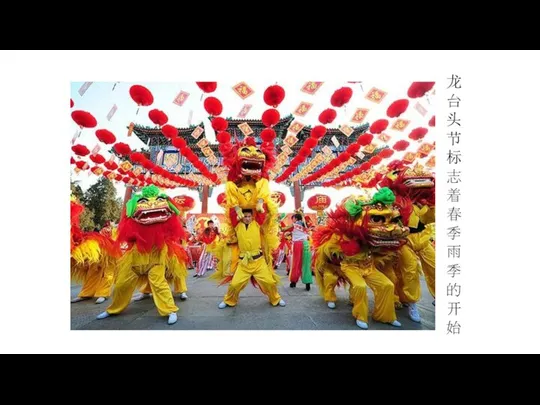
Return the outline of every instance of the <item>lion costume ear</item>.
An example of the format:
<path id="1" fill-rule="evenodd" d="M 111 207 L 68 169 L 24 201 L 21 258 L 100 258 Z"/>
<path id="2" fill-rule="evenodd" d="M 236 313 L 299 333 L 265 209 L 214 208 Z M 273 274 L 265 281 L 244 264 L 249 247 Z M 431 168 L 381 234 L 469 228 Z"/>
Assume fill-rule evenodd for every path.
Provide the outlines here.
<path id="1" fill-rule="evenodd" d="M 131 218 L 136 211 L 137 204 L 139 200 L 142 196 L 140 194 L 136 194 L 127 202 L 126 207 L 126 217 Z"/>
<path id="2" fill-rule="evenodd" d="M 171 200 L 171 199 L 167 197 L 168 204 L 170 209 L 177 215 L 180 215 L 180 211 L 178 209 Z"/>

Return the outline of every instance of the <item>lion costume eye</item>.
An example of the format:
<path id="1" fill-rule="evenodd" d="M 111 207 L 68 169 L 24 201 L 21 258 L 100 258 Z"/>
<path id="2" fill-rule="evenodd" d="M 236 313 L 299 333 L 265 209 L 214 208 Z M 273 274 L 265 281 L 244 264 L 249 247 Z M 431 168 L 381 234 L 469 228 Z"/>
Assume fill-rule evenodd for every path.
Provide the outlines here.
<path id="1" fill-rule="evenodd" d="M 384 216 L 377 215 L 373 215 L 372 217 L 371 215 L 370 221 L 376 223 L 384 223 L 386 219 L 385 218 Z"/>
<path id="2" fill-rule="evenodd" d="M 138 203 L 147 203 L 148 201 L 148 199 L 144 198 L 140 198 L 138 201 Z"/>

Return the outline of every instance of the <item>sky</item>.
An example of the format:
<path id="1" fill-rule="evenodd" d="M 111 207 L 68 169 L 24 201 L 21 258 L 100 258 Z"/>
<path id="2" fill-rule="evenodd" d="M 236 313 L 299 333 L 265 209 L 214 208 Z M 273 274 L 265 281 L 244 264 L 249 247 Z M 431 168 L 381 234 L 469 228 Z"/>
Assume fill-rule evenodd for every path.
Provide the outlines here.
<path id="1" fill-rule="evenodd" d="M 98 122 L 97 128 L 85 129 L 74 144 L 83 144 L 91 150 L 98 144 L 103 148 L 100 152 L 108 160 L 107 145 L 100 144 L 95 135 L 96 129 L 107 129 L 114 133 L 118 142 L 128 143 L 133 150 L 146 146 L 134 135 L 127 137 L 127 127 L 130 122 L 147 126 L 155 126 L 148 117 L 148 112 L 155 108 L 162 110 L 169 116 L 169 124 L 179 127 L 187 127 L 192 113 L 191 124 L 204 123 L 206 137 L 210 143 L 215 143 L 215 135 L 203 106 L 203 93 L 195 82 L 185 82 L 172 83 L 156 82 L 116 82 L 93 82 L 82 97 L 78 91 L 85 82 L 72 82 L 70 96 L 74 103 L 72 110 L 83 110 L 92 113 Z M 378 119 L 386 118 L 386 110 L 391 103 L 400 98 L 407 98 L 407 91 L 412 81 L 402 81 L 391 79 L 387 81 L 363 81 L 359 83 L 349 83 L 345 81 L 326 81 L 313 96 L 300 90 L 307 81 L 244 80 L 255 92 L 243 101 L 231 88 L 240 81 L 218 81 L 217 90 L 210 95 L 216 97 L 222 102 L 224 109 L 221 116 L 236 118 L 244 105 L 249 103 L 253 106 L 248 114 L 247 119 L 259 119 L 264 111 L 269 108 L 263 101 L 264 90 L 270 85 L 278 84 L 285 89 L 285 98 L 278 108 L 282 117 L 290 114 L 304 101 L 314 104 L 305 117 L 298 117 L 298 120 L 307 125 L 319 125 L 318 118 L 321 111 L 327 108 L 331 108 L 330 99 L 334 91 L 345 86 L 353 88 L 353 96 L 347 105 L 336 109 L 338 113 L 336 120 L 328 126 L 335 127 L 342 124 L 359 125 L 350 121 L 357 108 L 367 108 L 369 111 L 364 122 L 371 123 Z M 394 119 L 389 119 L 390 123 L 389 128 L 384 132 L 391 136 L 390 147 L 399 140 L 406 139 L 412 143 L 409 149 L 415 151 L 422 142 L 435 142 L 434 128 L 428 127 L 428 122 L 436 111 L 436 95 L 429 95 L 419 99 L 411 99 L 407 111 L 400 117 L 411 121 L 408 127 L 402 132 L 390 129 Z M 350 194 L 359 194 L 359 189 L 348 187 L 341 189 L 318 188 L 307 190 L 304 197 L 304 205 L 310 196 L 321 193 L 331 196 L 333 206 Z M 138 107 L 129 95 L 129 88 L 136 83 L 148 88 L 154 96 L 154 103 L 148 107 Z M 85 190 L 97 181 L 99 177 L 87 171 L 76 174 L 71 165 L 71 177 Z M 274 191 L 282 191 L 288 197 L 282 212 L 292 212 L 294 208 L 294 199 L 288 187 L 273 182 L 270 188 Z M 177 189 L 167 191 L 170 196 L 185 194 L 195 197 L 197 204 L 192 213 L 201 213 L 200 199 L 197 190 Z M 216 200 L 218 194 L 224 191 L 224 185 L 215 188 L 209 202 L 209 213 L 218 213 L 222 211 Z M 366 94 L 374 87 L 388 93 L 379 105 L 365 98 Z M 407 138 L 411 130 L 418 127 L 425 127 L 430 130 L 421 143 Z M 181 90 L 190 94 L 183 106 L 176 105 L 172 102 Z M 119 197 L 123 197 L 125 190 L 125 184 L 121 182 L 115 185 Z M 115 103 L 118 109 L 110 121 L 105 118 Z M 69 135 L 70 140 L 79 129 L 70 117 L 72 131 Z M 427 112 L 424 116 L 414 108 L 418 101 Z M 396 152 L 392 158 L 401 158 L 406 152 Z M 375 138 L 374 142 L 383 145 L 381 141 Z M 420 159 L 420 163 L 424 164 L 428 159 Z M 313 212 L 305 205 L 305 212 Z"/>

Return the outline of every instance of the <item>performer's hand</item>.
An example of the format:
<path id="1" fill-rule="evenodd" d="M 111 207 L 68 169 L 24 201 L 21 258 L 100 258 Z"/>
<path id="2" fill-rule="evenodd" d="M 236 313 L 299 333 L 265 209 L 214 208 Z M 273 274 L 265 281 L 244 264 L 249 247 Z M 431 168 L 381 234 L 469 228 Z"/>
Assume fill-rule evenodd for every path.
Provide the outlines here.
<path id="1" fill-rule="evenodd" d="M 257 212 L 261 213 L 265 213 L 264 206 L 264 201 L 261 199 L 259 199 L 256 208 Z"/>
<path id="2" fill-rule="evenodd" d="M 242 211 L 241 207 L 237 206 L 236 208 L 235 206 L 235 210 L 237 214 L 238 220 L 242 220 L 244 217 L 244 215 Z"/>

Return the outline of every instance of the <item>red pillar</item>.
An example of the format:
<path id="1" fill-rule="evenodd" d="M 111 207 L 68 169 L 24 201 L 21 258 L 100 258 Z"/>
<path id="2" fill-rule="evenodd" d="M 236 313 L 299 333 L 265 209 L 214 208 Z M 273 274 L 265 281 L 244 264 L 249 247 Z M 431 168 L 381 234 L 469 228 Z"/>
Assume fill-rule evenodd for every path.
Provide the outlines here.
<path id="1" fill-rule="evenodd" d="M 298 182 L 297 180 L 295 183 L 294 181 L 294 191 L 295 205 L 295 209 L 298 209 L 302 207 L 301 193 L 299 180 Z"/>
<path id="2" fill-rule="evenodd" d="M 202 212 L 203 214 L 207 214 L 208 212 L 208 206 L 209 190 L 209 186 L 204 185 L 203 188 L 202 205 Z"/>

